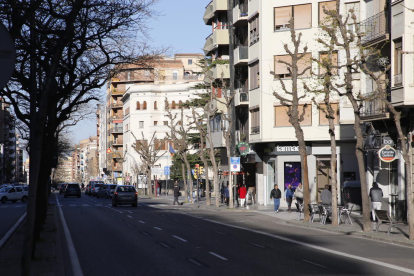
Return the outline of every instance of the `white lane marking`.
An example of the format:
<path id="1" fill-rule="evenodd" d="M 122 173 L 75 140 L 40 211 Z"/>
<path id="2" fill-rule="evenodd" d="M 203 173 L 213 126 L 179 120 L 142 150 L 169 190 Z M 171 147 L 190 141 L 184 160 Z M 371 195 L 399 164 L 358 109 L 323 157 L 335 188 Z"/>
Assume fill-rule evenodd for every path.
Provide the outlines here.
<path id="1" fill-rule="evenodd" d="M 265 247 L 258 244 L 252 243 L 250 241 L 249 245 L 250 244 L 257 247 L 261 248 L 265 248 Z"/>
<path id="2" fill-rule="evenodd" d="M 184 239 L 177 236 L 173 235 L 173 237 L 180 240 L 184 242 L 186 242 L 188 241 Z"/>
<path id="3" fill-rule="evenodd" d="M 300 245 L 311 248 L 317 250 L 329 253 L 348 258 L 369 263 L 378 265 L 392 269 L 412 274 L 414 275 L 414 270 L 382 262 L 370 259 L 364 257 L 356 256 L 349 254 L 314 245 L 307 243 L 294 240 L 281 236 L 272 234 L 257 230 L 250 229 L 243 227 L 233 225 L 212 220 L 208 219 L 203 219 L 206 221 L 238 229 L 249 231 L 255 233 L 260 234 L 271 237 L 288 242 Z"/>
<path id="4" fill-rule="evenodd" d="M 126 211 L 131 214 L 133 213 L 130 211 Z"/>
<path id="5" fill-rule="evenodd" d="M 315 263 L 311 261 L 305 260 L 304 259 L 301 261 L 317 266 L 328 270 L 332 270 L 331 269 L 327 267 L 317 263 Z"/>
<path id="6" fill-rule="evenodd" d="M 63 212 L 61 207 L 59 207 L 59 211 L 63 228 L 65 235 L 66 240 L 69 253 L 70 261 L 71 261 L 73 274 L 79 276 L 83 276 L 83 274 L 76 251 L 71 235 L 65 220 Z M 59 206 L 59 200 L 55 193 L 55 197 Z"/>
<path id="7" fill-rule="evenodd" d="M 127 216 L 127 217 L 132 218 L 132 216 L 128 215 Z"/>
<path id="8" fill-rule="evenodd" d="M 3 237 L 0 241 L 0 248 L 2 248 L 5 243 L 10 237 L 14 232 L 16 229 L 24 219 L 25 218 L 27 213 L 25 212 L 14 225 L 10 229 Z"/>
<path id="9" fill-rule="evenodd" d="M 204 266 L 203 265 L 195 260 L 193 259 L 189 259 L 187 260 L 194 264 L 200 267 Z"/>
<path id="10" fill-rule="evenodd" d="M 210 254 L 214 256 L 223 260 L 229 260 L 213 252 L 209 252 Z"/>
<path id="11" fill-rule="evenodd" d="M 153 228 L 161 231 L 162 229 L 158 227 L 155 227 Z"/>
<path id="12" fill-rule="evenodd" d="M 143 221 L 139 221 L 140 223 L 145 224 L 145 222 Z"/>

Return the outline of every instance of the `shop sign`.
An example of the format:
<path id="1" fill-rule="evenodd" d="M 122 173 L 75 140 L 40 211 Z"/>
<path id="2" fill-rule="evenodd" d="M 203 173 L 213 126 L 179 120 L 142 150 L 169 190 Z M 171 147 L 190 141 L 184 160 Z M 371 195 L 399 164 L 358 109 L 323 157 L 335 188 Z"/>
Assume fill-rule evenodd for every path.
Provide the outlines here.
<path id="1" fill-rule="evenodd" d="M 239 172 L 240 170 L 240 157 L 232 157 L 230 158 L 231 163 L 230 166 L 231 164 L 230 171 L 233 172 Z"/>
<path id="2" fill-rule="evenodd" d="M 240 142 L 237 146 L 239 152 L 241 156 L 246 156 L 250 150 L 249 147 L 249 145 L 245 142 Z"/>
<path id="3" fill-rule="evenodd" d="M 391 162 L 395 160 L 396 158 L 396 150 L 389 145 L 387 145 L 383 147 L 378 151 L 378 155 L 381 161 L 382 160 L 384 162 Z"/>
<path id="4" fill-rule="evenodd" d="M 394 147 L 394 141 L 388 136 L 383 136 L 382 139 L 382 145 L 384 146 L 388 145 L 392 147 L 393 145 Z"/>
<path id="5" fill-rule="evenodd" d="M 281 155 L 295 155 L 299 154 L 299 146 L 297 145 L 276 145 L 272 154 Z M 306 146 L 306 150 L 307 154 L 311 154 L 311 148 L 308 146 Z"/>

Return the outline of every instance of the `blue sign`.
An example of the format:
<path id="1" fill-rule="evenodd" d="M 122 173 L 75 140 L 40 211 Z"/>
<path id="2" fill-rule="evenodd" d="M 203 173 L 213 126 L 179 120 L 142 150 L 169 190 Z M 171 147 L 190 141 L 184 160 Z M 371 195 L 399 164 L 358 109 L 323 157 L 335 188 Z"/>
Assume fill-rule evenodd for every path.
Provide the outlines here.
<path id="1" fill-rule="evenodd" d="M 230 163 L 231 161 L 230 171 L 237 172 L 241 171 L 240 170 L 240 157 L 231 157 Z"/>
<path id="2" fill-rule="evenodd" d="M 165 166 L 164 169 L 164 175 L 170 175 L 170 166 Z"/>

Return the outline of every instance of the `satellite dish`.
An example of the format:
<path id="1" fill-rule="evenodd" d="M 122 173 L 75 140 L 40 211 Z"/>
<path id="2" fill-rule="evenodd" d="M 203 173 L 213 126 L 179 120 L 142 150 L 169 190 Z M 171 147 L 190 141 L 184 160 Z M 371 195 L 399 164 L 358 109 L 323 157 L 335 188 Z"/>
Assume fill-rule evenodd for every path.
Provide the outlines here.
<path id="1" fill-rule="evenodd" d="M 8 31 L 4 25 L 0 22 L 0 40 L 2 41 L 0 44 L 0 64 L 3 66 L 0 66 L 0 90 L 6 85 L 10 78 L 14 70 L 15 66 L 15 50 L 14 43 Z"/>

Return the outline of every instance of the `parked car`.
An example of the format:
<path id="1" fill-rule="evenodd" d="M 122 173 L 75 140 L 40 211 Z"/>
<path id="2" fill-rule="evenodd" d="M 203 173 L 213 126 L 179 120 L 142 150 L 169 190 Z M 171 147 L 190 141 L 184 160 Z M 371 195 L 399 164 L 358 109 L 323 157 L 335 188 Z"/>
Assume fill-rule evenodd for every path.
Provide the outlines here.
<path id="1" fill-rule="evenodd" d="M 64 183 L 63 184 L 59 184 L 59 193 L 60 195 L 64 193 L 66 185 L 68 184 Z"/>
<path id="2" fill-rule="evenodd" d="M 11 201 L 14 203 L 18 201 L 16 200 L 21 200 L 23 203 L 27 202 L 28 198 L 28 190 L 26 190 L 22 187 L 5 187 L 1 189 L 0 190 L 0 200 L 4 205 L 7 201 Z"/>
<path id="3" fill-rule="evenodd" d="M 73 196 L 81 197 L 81 192 L 80 187 L 78 183 L 68 183 L 66 186 L 64 193 L 64 197 Z"/>
<path id="4" fill-rule="evenodd" d="M 103 184 L 104 186 L 104 182 L 102 181 L 91 181 L 89 182 L 90 188 L 88 194 L 89 195 L 96 196 L 98 190 Z"/>
<path id="5" fill-rule="evenodd" d="M 117 185 L 115 184 L 105 184 L 101 186 L 97 193 L 97 198 L 103 197 L 107 199 L 110 198 L 114 197 L 113 196 Z"/>
<path id="6" fill-rule="evenodd" d="M 112 206 L 116 208 L 119 203 L 121 205 L 126 204 L 131 204 L 133 208 L 134 207 L 137 207 L 138 199 L 138 195 L 136 190 L 134 186 L 126 185 L 118 185 L 115 190 L 114 197 L 113 195 L 112 202 Z"/>

